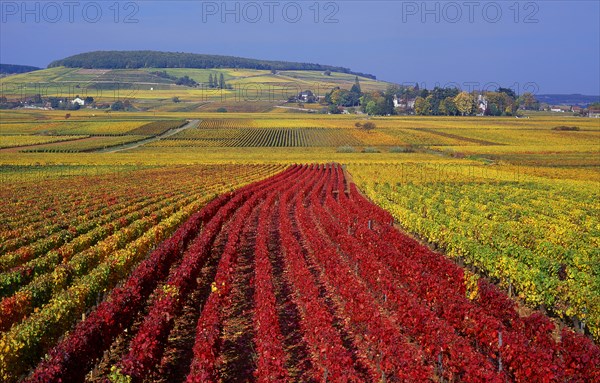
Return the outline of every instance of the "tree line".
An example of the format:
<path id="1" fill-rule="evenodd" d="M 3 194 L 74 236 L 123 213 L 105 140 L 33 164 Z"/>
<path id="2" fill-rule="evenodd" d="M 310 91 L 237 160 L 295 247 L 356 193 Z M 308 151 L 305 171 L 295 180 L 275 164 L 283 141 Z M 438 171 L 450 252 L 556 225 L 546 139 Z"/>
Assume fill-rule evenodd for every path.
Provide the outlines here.
<path id="1" fill-rule="evenodd" d="M 5 64 L 0 64 L 0 74 L 16 74 L 25 73 L 33 71 L 39 70 L 42 69 L 37 67 L 24 65 Z"/>
<path id="2" fill-rule="evenodd" d="M 390 85 L 385 91 L 362 92 L 357 77 L 355 83 L 350 90 L 337 87 L 325 95 L 324 100 L 330 113 L 340 113 L 346 108 L 358 108 L 364 113 L 371 115 L 396 115 L 400 114 L 464 116 L 473 115 L 507 116 L 515 115 L 518 109 L 537 110 L 540 104 L 533 94 L 527 92 L 519 96 L 511 89 L 499 87 L 496 91 L 474 92 L 467 92 L 454 88 L 448 88 L 436 87 L 431 90 L 419 88 L 418 84 L 411 86 Z"/>
<path id="3" fill-rule="evenodd" d="M 225 89 L 232 89 L 231 85 L 227 84 L 224 78 L 224 77 L 223 73 L 220 73 L 220 77 L 219 75 L 218 79 L 216 74 L 213 76 L 212 72 L 211 74 L 210 72 L 208 82 L 208 87 L 210 88 Z"/>

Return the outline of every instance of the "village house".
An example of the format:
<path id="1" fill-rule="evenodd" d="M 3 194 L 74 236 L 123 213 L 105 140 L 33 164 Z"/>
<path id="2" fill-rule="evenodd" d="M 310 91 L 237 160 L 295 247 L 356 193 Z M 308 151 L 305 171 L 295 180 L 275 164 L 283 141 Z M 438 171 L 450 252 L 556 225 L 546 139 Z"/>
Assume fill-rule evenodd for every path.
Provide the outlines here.
<path id="1" fill-rule="evenodd" d="M 78 96 L 76 98 L 71 101 L 71 102 L 73 105 L 78 104 L 80 106 L 84 106 L 86 101 Z"/>
<path id="2" fill-rule="evenodd" d="M 306 91 L 300 92 L 297 97 L 297 100 L 301 102 L 312 103 L 318 101 L 318 97 L 314 95 L 313 91 L 308 90 Z"/>
<path id="3" fill-rule="evenodd" d="M 486 98 L 482 95 L 480 95 L 482 94 L 478 95 L 476 105 L 477 103 L 477 108 L 481 111 L 476 115 L 481 116 L 485 115 L 485 113 L 488 107 L 488 102 Z"/>
<path id="4" fill-rule="evenodd" d="M 600 118 L 600 108 L 598 107 L 590 107 L 588 110 L 588 117 L 591 118 Z"/>
<path id="5" fill-rule="evenodd" d="M 395 94 L 393 100 L 394 108 L 399 108 L 397 107 L 404 108 L 413 109 L 415 104 L 415 100 L 414 99 L 410 100 L 400 98 L 396 95 Z"/>
<path id="6" fill-rule="evenodd" d="M 571 108 L 570 107 L 562 106 L 551 106 L 550 111 L 553 112 L 557 112 L 561 113 L 570 112 L 571 110 Z"/>

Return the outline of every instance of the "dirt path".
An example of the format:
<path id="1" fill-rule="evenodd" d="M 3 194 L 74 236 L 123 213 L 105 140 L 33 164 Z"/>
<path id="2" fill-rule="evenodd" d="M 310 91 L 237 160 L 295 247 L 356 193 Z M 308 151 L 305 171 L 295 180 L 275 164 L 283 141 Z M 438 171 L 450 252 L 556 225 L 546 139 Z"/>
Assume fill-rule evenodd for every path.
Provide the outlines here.
<path id="1" fill-rule="evenodd" d="M 137 147 L 169 137 L 189 128 L 197 127 L 200 121 L 201 120 L 190 120 L 188 123 L 181 127 L 176 129 L 172 129 L 160 135 L 148 138 L 143 140 L 117 146 L 96 151 L 96 153 L 110 153 L 137 148 Z"/>

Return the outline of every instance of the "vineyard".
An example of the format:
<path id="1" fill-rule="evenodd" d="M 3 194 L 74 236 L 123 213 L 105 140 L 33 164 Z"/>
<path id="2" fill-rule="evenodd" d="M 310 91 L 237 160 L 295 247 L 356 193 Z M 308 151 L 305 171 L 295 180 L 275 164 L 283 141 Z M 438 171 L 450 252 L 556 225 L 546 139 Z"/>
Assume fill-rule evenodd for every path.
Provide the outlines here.
<path id="1" fill-rule="evenodd" d="M 74 140 L 58 142 L 21 148 L 20 151 L 25 153 L 32 152 L 68 153 L 89 152 L 144 140 L 147 136 L 126 135 L 122 136 L 92 137 Z"/>
<path id="2" fill-rule="evenodd" d="M 2 134 L 25 134 L 36 135 L 40 134 L 57 136 L 66 135 L 95 135 L 102 136 L 123 135 L 146 124 L 148 121 L 97 121 L 78 121 L 72 120 L 68 121 L 64 121 L 40 122 L 2 122 Z M 64 112 L 60 117 L 64 119 Z"/>
<path id="3" fill-rule="evenodd" d="M 147 146 L 159 148 L 180 147 L 271 147 L 275 148 L 304 147 L 332 147 L 351 146 L 361 147 L 374 145 L 390 147 L 390 146 L 409 145 L 407 141 L 399 138 L 397 132 L 379 131 L 368 132 L 358 128 L 348 120 L 324 120 L 320 121 L 297 119 L 236 119 L 204 119 L 197 128 L 185 130 L 165 139 L 153 143 Z M 434 142 L 439 145 L 439 140 Z"/>
<path id="4" fill-rule="evenodd" d="M 597 128 L 586 121 L 582 124 L 584 130 L 575 132 L 556 131 L 538 122 L 520 122 L 509 125 L 500 121 L 486 121 L 484 126 L 467 122 L 464 126 L 442 119 L 416 122 L 400 118 L 392 119 L 370 119 L 377 127 L 370 132 L 355 126 L 365 121 L 340 117 L 316 119 L 312 118 L 259 118 L 234 113 L 232 118 L 203 118 L 198 128 L 188 129 L 162 140 L 151 143 L 148 147 L 160 149 L 165 148 L 251 148 L 334 147 L 351 146 L 359 151 L 365 147 L 375 147 L 384 152 L 396 147 L 427 148 L 449 154 L 476 155 L 509 160 L 516 154 L 522 154 L 528 157 L 547 157 L 547 153 L 564 153 L 563 161 L 567 161 L 568 156 L 576 156 L 567 164 L 576 165 L 586 157 L 589 164 L 598 164 L 590 155 L 596 151 L 600 133 Z"/>
<path id="5" fill-rule="evenodd" d="M 582 177 L 578 180 L 550 182 L 547 178 L 528 173 L 529 168 L 498 169 L 477 174 L 473 168 L 455 166 L 411 168 L 391 165 L 351 166 L 352 171 L 361 187 L 373 200 L 386 209 L 409 231 L 436 245 L 449 255 L 467 263 L 499 282 L 508 290 L 534 307 L 545 307 L 568 321 L 574 320 L 578 327 L 588 329 L 596 339 L 600 338 L 600 251 L 598 232 L 600 211 L 597 204 L 591 202 L 599 198 L 597 181 L 588 181 L 595 176 L 589 171 L 587 176 L 572 172 L 561 176 Z"/>
<path id="6" fill-rule="evenodd" d="M 0 330 L 0 383 L 600 383 L 600 33 L 600 1 L 561 1 L 433 2 L 421 1 L 176 1 L 86 1 L 0 1 Z"/>
<path id="7" fill-rule="evenodd" d="M 197 146 L 220 147 L 311 147 L 315 146 L 334 147 L 345 145 L 359 145 L 363 143 L 344 129 L 308 128 L 281 129 L 273 128 L 262 129 L 258 128 L 239 129 L 215 129 L 188 129 L 167 139 L 154 143 L 153 146 Z"/>
<path id="8" fill-rule="evenodd" d="M 25 146 L 36 145 L 57 142 L 75 140 L 85 138 L 88 136 L 45 136 L 23 135 L 0 135 L 0 149 Z"/>
<path id="9" fill-rule="evenodd" d="M 61 200 L 51 187 L 39 197 L 34 193 L 10 202 L 22 213 L 10 212 L 3 235 L 2 322 L 4 332 L 0 341 L 0 374 L 5 381 L 45 382 L 60 381 L 163 381 L 209 382 L 213 381 L 306 382 L 588 382 L 600 380 L 600 349 L 585 337 L 557 324 L 538 311 L 525 312 L 487 279 L 481 279 L 394 228 L 394 217 L 366 199 L 339 164 L 328 165 L 292 166 L 272 176 L 277 166 L 185 168 L 177 170 L 144 170 L 145 175 L 125 174 L 127 187 L 106 190 L 98 184 L 95 192 Z M 28 210 L 28 198 L 41 198 L 38 211 Z M 40 217 L 57 224 L 39 227 Z M 230 193 L 228 187 L 255 181 Z M 29 191 L 32 185 L 14 186 Z M 73 181 L 73 190 L 82 187 Z M 177 186 L 167 180 L 177 178 Z"/>
<path id="10" fill-rule="evenodd" d="M 120 121 L 86 122 L 78 121 L 42 123 L 14 123 L 2 124 L 2 133 L 0 137 L 0 149 L 8 149 L 12 152 L 18 151 L 25 152 L 50 153 L 67 153 L 90 152 L 135 142 L 160 135 L 170 130 L 180 128 L 186 124 L 187 120 L 165 120 L 152 122 L 134 121 Z"/>
<path id="11" fill-rule="evenodd" d="M 186 120 L 173 120 L 169 121 L 158 121 L 152 122 L 145 124 L 138 128 L 131 130 L 126 133 L 129 135 L 141 135 L 156 136 L 164 133 L 172 129 L 176 129 L 181 127 L 186 124 Z"/>
<path id="12" fill-rule="evenodd" d="M 0 377 L 13 380 L 44 354 L 51 345 L 109 291 L 122 282 L 150 250 L 172 233 L 193 214 L 217 194 L 226 193 L 234 188 L 277 172 L 279 166 L 207 166 L 140 170 L 89 176 L 49 179 L 41 183 L 35 178 L 5 184 L 2 193 L 2 233 L 0 288 L 1 335 L 0 342 Z"/>
<path id="13" fill-rule="evenodd" d="M 67 120 L 64 111 L 0 110 L 0 197 L 0 380 L 10 382 L 369 382 L 600 382 L 600 258 L 598 193 L 600 128 L 590 119 L 576 119 L 579 130 L 563 131 L 553 127 L 575 125 L 574 119 L 538 117 L 529 119 L 406 117 L 368 118 L 364 116 L 256 113 L 190 113 L 198 105 L 185 100 L 168 113 L 121 112 L 99 117 L 93 109 L 74 111 Z M 101 149 L 143 140 L 145 145 L 125 147 L 115 154 Z M 367 119 L 377 126 L 371 130 L 361 129 Z"/>

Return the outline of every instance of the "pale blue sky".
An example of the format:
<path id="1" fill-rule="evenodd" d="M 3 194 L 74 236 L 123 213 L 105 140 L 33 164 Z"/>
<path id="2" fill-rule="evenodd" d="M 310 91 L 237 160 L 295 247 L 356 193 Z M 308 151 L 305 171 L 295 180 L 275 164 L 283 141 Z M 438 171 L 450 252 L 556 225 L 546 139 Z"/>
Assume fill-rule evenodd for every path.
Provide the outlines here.
<path id="1" fill-rule="evenodd" d="M 463 88 L 499 85 L 520 90 L 533 90 L 537 93 L 567 93 L 600 94 L 600 1 L 586 1 L 409 1 L 228 1 L 226 7 L 233 12 L 224 14 L 223 1 L 121 1 L 117 15 L 114 1 L 72 1 L 68 7 L 64 1 L 27 2 L 2 0 L 0 11 L 0 62 L 45 67 L 50 61 L 78 53 L 96 50 L 138 50 L 143 49 L 231 55 L 256 58 L 308 62 L 345 66 L 357 71 L 375 74 L 380 79 L 401 83 L 420 83 L 429 88 L 454 82 Z M 129 14 L 135 23 L 124 22 Z"/>

